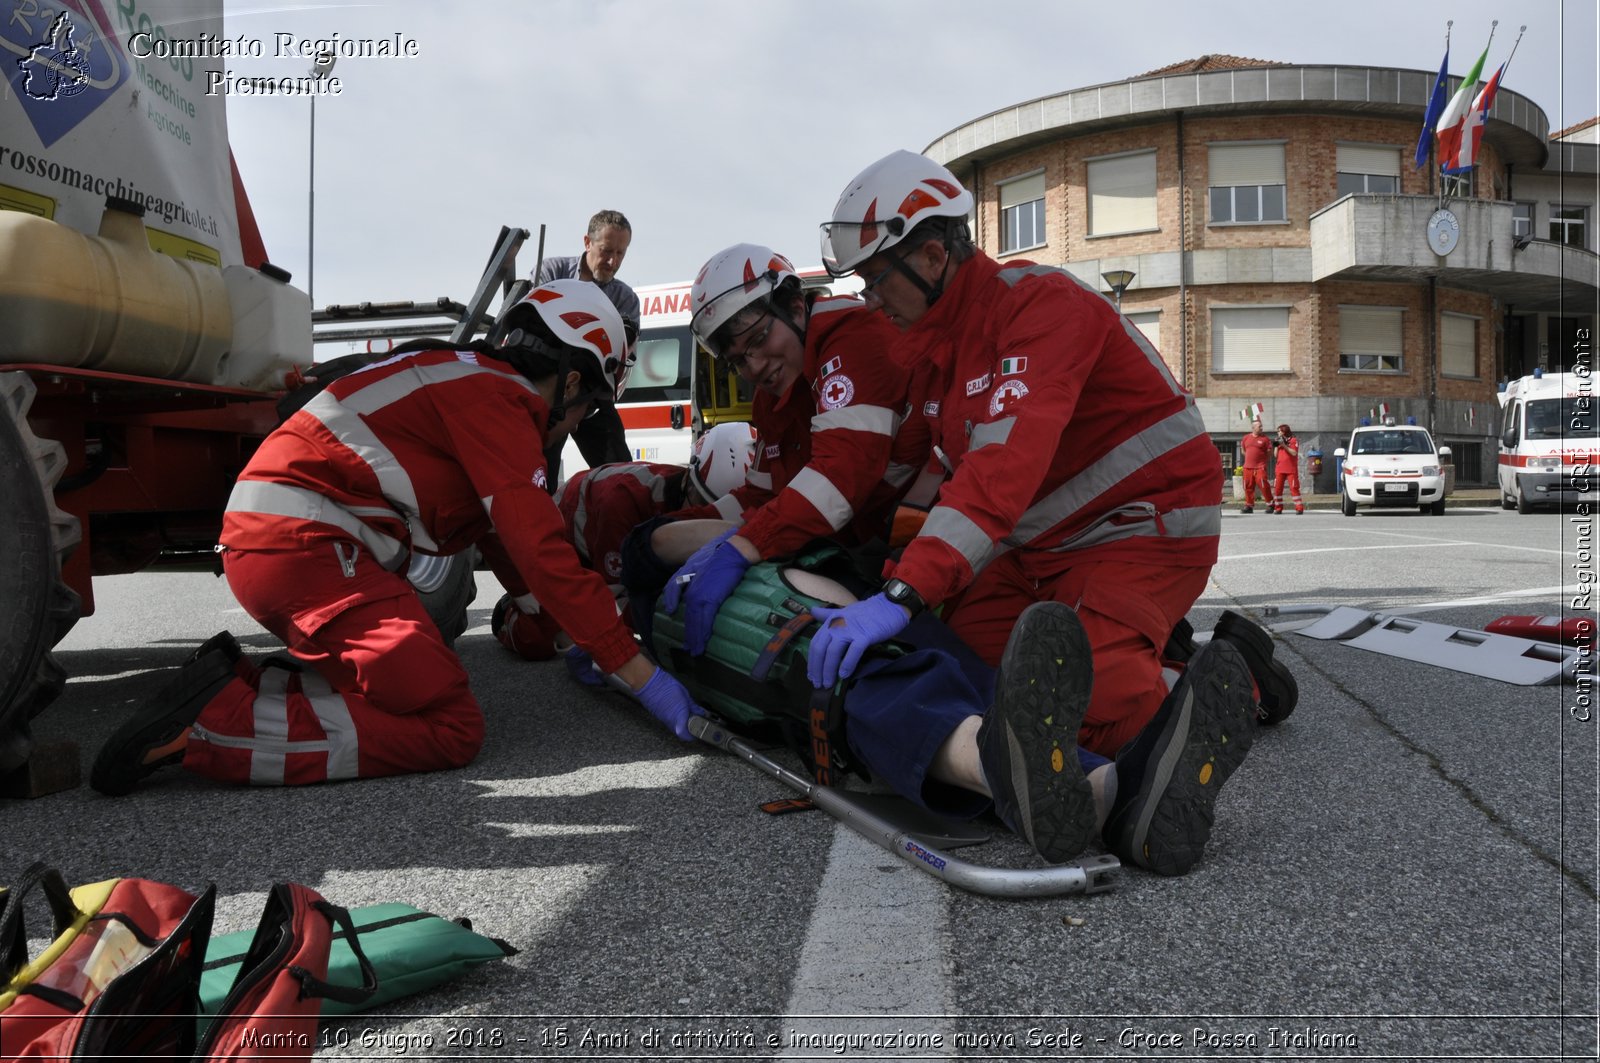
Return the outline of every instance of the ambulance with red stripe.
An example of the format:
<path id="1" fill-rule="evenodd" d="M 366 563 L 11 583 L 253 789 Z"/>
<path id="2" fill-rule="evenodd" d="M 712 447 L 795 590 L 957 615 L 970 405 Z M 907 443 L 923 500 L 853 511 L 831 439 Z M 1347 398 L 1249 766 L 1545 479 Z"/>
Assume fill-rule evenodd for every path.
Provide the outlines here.
<path id="1" fill-rule="evenodd" d="M 1498 457 L 1498 483 L 1503 507 L 1527 514 L 1536 506 L 1553 506 L 1563 510 L 1579 502 L 1592 503 L 1600 499 L 1596 476 L 1597 443 L 1595 411 L 1596 399 L 1594 378 L 1586 373 L 1545 374 L 1537 370 L 1533 374 L 1508 383 L 1499 396 L 1502 408 Z"/>

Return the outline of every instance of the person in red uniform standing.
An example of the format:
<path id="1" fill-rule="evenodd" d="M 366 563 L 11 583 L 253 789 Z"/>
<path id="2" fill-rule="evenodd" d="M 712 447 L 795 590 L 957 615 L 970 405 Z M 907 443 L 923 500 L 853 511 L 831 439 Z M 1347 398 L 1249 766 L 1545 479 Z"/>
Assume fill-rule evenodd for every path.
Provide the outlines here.
<path id="1" fill-rule="evenodd" d="M 687 558 L 666 584 L 662 604 L 670 614 L 685 607 L 686 647 L 692 655 L 704 652 L 716 612 L 752 563 L 787 554 L 822 536 L 853 547 L 887 536 L 895 505 L 918 471 L 927 451 L 924 423 L 907 410 L 911 373 L 886 356 L 899 334 L 859 298 L 804 292 L 790 260 L 761 245 L 739 244 L 715 254 L 700 271 L 691 290 L 692 329 L 700 343 L 754 387 L 752 422 L 759 437 L 747 480 L 710 506 L 685 511 L 650 533 L 650 549 L 658 559 Z"/>
<path id="2" fill-rule="evenodd" d="M 1275 480 L 1272 505 L 1272 512 L 1281 514 L 1283 510 L 1283 501 L 1286 484 L 1296 514 L 1303 514 L 1305 510 L 1300 484 L 1298 467 L 1299 457 L 1299 442 L 1288 423 L 1278 424 L 1273 442 L 1275 457 Z"/>
<path id="3" fill-rule="evenodd" d="M 1240 442 L 1243 453 L 1243 474 L 1245 501 L 1242 512 L 1253 513 L 1255 490 L 1259 488 L 1268 513 L 1274 512 L 1277 507 L 1269 480 L 1268 459 L 1272 449 L 1273 440 L 1264 433 L 1262 422 L 1258 419 L 1252 421 L 1251 430 Z"/>
<path id="4" fill-rule="evenodd" d="M 509 592 L 533 592 L 604 671 L 620 679 L 657 719 L 688 741 L 687 718 L 699 711 L 680 684 L 641 653 L 601 577 L 581 566 L 546 488 L 545 443 L 562 438 L 588 411 L 616 400 L 627 347 L 620 317 L 601 291 L 584 282 L 564 280 L 540 285 L 503 317 L 501 347 L 405 353 L 337 379 L 267 437 L 241 474 L 227 506 L 221 538 L 228 584 L 246 611 L 287 645 L 288 658 L 253 664 L 226 631 L 211 639 L 108 741 L 95 762 L 90 781 L 105 794 L 121 794 L 169 763 L 217 780 L 262 785 L 299 784 L 456 768 L 471 762 L 484 740 L 484 721 L 460 660 L 443 640 L 403 575 L 412 550 L 451 555 L 477 542 Z"/>
<path id="5" fill-rule="evenodd" d="M 893 358 L 929 370 L 914 405 L 927 411 L 933 442 L 950 473 L 921 531 L 906 547 L 882 593 L 838 610 L 815 610 L 823 626 L 812 641 L 808 674 L 819 688 L 849 677 L 869 645 L 894 637 L 925 607 L 942 605 L 949 627 L 991 665 L 997 665 L 1020 614 L 1035 602 L 1058 602 L 1084 638 L 1062 636 L 1057 652 L 1077 679 L 1045 715 L 997 699 L 974 736 L 951 735 L 950 742 L 972 745 L 1002 818 L 1051 861 L 1076 855 L 1051 840 L 1082 837 L 1082 824 L 1058 822 L 1085 784 L 1072 743 L 1116 760 L 1118 795 L 1103 836 L 1120 857 L 1165 874 L 1183 873 L 1200 857 L 1211 828 L 1216 792 L 1241 762 L 1253 739 L 1255 706 L 1246 660 L 1226 639 L 1214 639 L 1199 651 L 1169 690 L 1160 649 L 1204 589 L 1217 554 L 1220 525 L 1213 447 L 1192 396 L 1174 380 L 1161 356 L 1106 298 L 1062 270 L 1021 262 L 997 263 L 972 245 L 964 220 L 974 200 L 948 170 L 923 156 L 901 150 L 872 165 L 848 185 L 823 230 L 823 259 L 831 273 L 861 275 L 866 299 L 903 332 Z"/>

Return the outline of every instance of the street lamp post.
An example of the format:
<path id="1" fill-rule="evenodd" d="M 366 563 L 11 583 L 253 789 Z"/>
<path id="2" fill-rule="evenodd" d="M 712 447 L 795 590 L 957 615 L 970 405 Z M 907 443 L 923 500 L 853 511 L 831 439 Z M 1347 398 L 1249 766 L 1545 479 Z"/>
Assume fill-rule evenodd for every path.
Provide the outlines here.
<path id="1" fill-rule="evenodd" d="M 331 72 L 337 58 L 331 51 L 323 51 L 315 56 L 309 73 L 315 82 L 310 93 L 309 169 L 308 182 L 308 247 L 307 292 L 314 310 L 314 207 L 315 165 L 315 102 L 322 82 Z"/>
<path id="2" fill-rule="evenodd" d="M 1133 271 L 1124 269 L 1107 271 L 1102 273 L 1102 277 L 1113 292 L 1117 311 L 1121 313 L 1121 300 L 1123 293 L 1137 274 Z"/>

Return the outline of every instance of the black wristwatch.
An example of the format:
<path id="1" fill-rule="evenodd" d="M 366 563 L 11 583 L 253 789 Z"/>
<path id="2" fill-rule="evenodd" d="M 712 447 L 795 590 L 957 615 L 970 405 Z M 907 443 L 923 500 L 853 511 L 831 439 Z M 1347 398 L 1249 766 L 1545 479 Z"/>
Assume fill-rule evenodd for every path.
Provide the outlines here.
<path id="1" fill-rule="evenodd" d="M 902 580 L 896 578 L 888 581 L 883 588 L 884 595 L 891 602 L 907 609 L 913 619 L 927 608 L 926 602 L 914 588 Z"/>

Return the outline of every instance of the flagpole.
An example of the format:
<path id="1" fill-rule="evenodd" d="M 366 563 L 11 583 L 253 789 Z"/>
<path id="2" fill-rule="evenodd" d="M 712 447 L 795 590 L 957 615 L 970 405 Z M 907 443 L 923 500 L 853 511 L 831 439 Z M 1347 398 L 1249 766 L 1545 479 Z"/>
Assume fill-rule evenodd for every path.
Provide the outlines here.
<path id="1" fill-rule="evenodd" d="M 1442 180 L 1438 180 L 1438 174 L 1439 164 L 1436 150 L 1437 138 L 1436 134 L 1429 134 L 1428 139 L 1430 192 L 1433 191 L 1437 180 L 1438 207 L 1442 208 L 1444 204 Z M 1446 31 L 1445 54 L 1448 58 L 1453 20 L 1447 20 Z"/>
<path id="2" fill-rule="evenodd" d="M 1481 65 L 1488 52 L 1498 25 L 1498 19 L 1491 21 L 1491 33 L 1477 64 L 1469 74 L 1475 86 L 1477 82 L 1477 74 L 1481 72 Z M 1440 160 L 1440 203 L 1444 203 L 1444 184 L 1442 168 L 1442 160 Z M 1467 85 L 1467 77 L 1463 76 L 1462 84 L 1458 89 L 1458 93 L 1466 89 Z M 1470 109 L 1471 102 L 1469 99 L 1468 105 Z"/>

